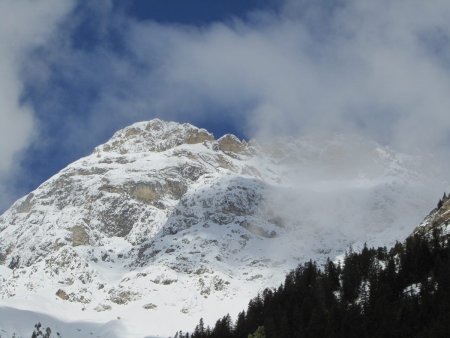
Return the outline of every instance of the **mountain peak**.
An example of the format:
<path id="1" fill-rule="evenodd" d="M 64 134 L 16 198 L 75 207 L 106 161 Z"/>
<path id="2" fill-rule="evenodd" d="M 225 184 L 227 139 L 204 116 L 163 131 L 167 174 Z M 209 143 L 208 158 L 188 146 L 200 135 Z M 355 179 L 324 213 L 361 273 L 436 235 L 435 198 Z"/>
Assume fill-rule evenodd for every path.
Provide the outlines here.
<path id="1" fill-rule="evenodd" d="M 16 306 L 23 300 L 24 308 L 42 311 L 40 304 L 30 304 L 29 299 L 39 295 L 50 308 L 72 309 L 78 306 L 84 308 L 79 319 L 104 321 L 118 317 L 130 331 L 146 322 L 159 323 L 152 333 L 168 336 L 173 330 L 172 321 L 183 322 L 190 328 L 207 307 L 206 322 L 224 312 L 238 311 L 262 287 L 279 285 L 287 271 L 299 262 L 311 258 L 320 262 L 343 253 L 346 245 L 362 243 L 377 244 L 379 239 L 396 239 L 398 234 L 410 233 L 403 225 L 421 213 L 427 196 L 422 193 L 421 176 L 413 176 L 407 162 L 401 160 L 397 154 L 384 155 L 365 147 L 358 151 L 343 141 L 336 147 L 312 141 L 284 139 L 264 145 L 239 140 L 236 136 L 228 134 L 216 139 L 206 130 L 191 125 L 155 120 L 137 123 L 116 132 L 108 142 L 97 147 L 94 153 L 71 164 L 17 202 L 0 217 L 0 304 Z M 144 332 L 135 335 L 125 332 L 122 337 L 143 337 Z M 347 163 L 339 173 L 333 172 L 341 162 Z M 351 157 L 373 159 L 369 167 L 366 160 L 357 161 Z"/>
<path id="2" fill-rule="evenodd" d="M 95 152 L 116 152 L 121 154 L 130 153 L 136 153 L 150 151 L 159 152 L 167 150 L 183 144 L 196 144 L 214 140 L 214 136 L 205 129 L 198 128 L 188 123 L 183 124 L 174 122 L 169 122 L 158 119 L 135 123 L 116 132 L 109 141 L 95 149 Z"/>

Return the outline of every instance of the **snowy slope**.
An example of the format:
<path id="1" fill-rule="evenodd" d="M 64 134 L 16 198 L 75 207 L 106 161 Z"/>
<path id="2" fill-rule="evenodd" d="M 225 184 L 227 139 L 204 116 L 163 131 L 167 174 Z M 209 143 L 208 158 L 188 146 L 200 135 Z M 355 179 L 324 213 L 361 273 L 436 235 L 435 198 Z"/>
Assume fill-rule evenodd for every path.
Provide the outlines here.
<path id="1" fill-rule="evenodd" d="M 126 337 L 169 336 L 179 329 L 191 329 L 201 316 L 209 323 L 224 313 L 236 313 L 246 306 L 249 299 L 266 286 L 279 284 L 288 270 L 311 258 L 321 261 L 341 254 L 350 244 L 357 246 L 365 242 L 385 245 L 410 233 L 412 224 L 417 224 L 440 190 L 443 182 L 424 175 L 415 159 L 362 140 L 337 137 L 330 140 L 281 139 L 276 141 L 242 142 L 231 134 L 216 140 L 208 131 L 190 125 L 154 120 L 135 124 L 117 132 L 108 142 L 96 148 L 92 154 L 73 163 L 16 203 L 0 217 L 0 315 L 0 330 L 28 337 L 40 315 L 51 324 L 66 329 L 66 337 L 86 337 L 87 327 L 98 337 Z M 27 310 L 36 312 L 35 320 Z"/>

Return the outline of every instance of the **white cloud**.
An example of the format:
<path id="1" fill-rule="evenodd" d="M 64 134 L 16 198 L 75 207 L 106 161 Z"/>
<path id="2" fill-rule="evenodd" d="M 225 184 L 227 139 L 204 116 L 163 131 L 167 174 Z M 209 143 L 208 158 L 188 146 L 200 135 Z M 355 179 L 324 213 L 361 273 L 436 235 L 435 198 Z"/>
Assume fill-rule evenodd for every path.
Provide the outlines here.
<path id="1" fill-rule="evenodd" d="M 230 112 L 230 118 L 247 122 L 250 133 L 269 132 L 332 130 L 365 133 L 381 141 L 408 151 L 414 151 L 418 148 L 430 149 L 448 144 L 450 98 L 448 94 L 450 87 L 450 24 L 447 19 L 450 12 L 450 3 L 443 1 L 385 1 L 344 1 L 341 7 L 324 12 L 322 1 L 319 6 L 304 6 L 308 2 L 297 1 L 287 2 L 285 11 L 278 15 L 257 14 L 248 22 L 237 21 L 212 25 L 202 29 L 135 22 L 127 35 L 128 47 L 148 70 L 135 78 L 130 99 L 121 102 L 120 107 L 146 107 L 150 110 L 183 114 L 209 114 L 208 107 L 219 106 Z M 115 98 L 105 94 L 103 105 L 109 106 L 108 100 Z M 435 41 L 437 35 L 441 40 Z"/>
<path id="2" fill-rule="evenodd" d="M 0 207 L 5 206 L 5 203 L 10 202 L 11 197 L 5 196 L 10 185 L 8 185 L 9 180 L 18 168 L 18 158 L 23 150 L 29 145 L 33 138 L 36 127 L 33 115 L 33 109 L 20 101 L 23 94 L 23 85 L 20 73 L 23 66 L 27 61 L 28 53 L 33 48 L 43 44 L 52 32 L 58 20 L 67 12 L 71 5 L 71 1 L 45 0 L 41 1 L 23 0 L 1 0 L 0 6 L 0 133 Z"/>
<path id="3" fill-rule="evenodd" d="M 287 1 L 280 12 L 254 12 L 245 20 L 236 19 L 200 27 L 137 21 L 113 11 L 111 5 L 96 8 L 93 22 L 98 22 L 98 43 L 90 49 L 74 49 L 71 43 L 71 19 L 63 32 L 46 47 L 45 57 L 35 64 L 40 69 L 56 70 L 67 82 L 78 86 L 70 95 L 76 96 L 80 111 L 72 111 L 70 122 L 64 125 L 66 138 L 61 142 L 69 151 L 77 147 L 84 152 L 105 138 L 105 132 L 135 121 L 156 116 L 183 121 L 210 119 L 224 115 L 245 130 L 249 136 L 270 136 L 289 133 L 326 135 L 331 132 L 345 132 L 361 134 L 409 153 L 445 152 L 450 149 L 449 129 L 450 85 L 450 2 L 438 0 L 424 1 L 419 0 L 397 1 L 342 0 L 331 5 L 328 1 L 293 1 Z M 64 101 L 60 101 L 60 89 L 46 82 L 45 71 L 35 74 L 32 65 L 27 80 L 43 88 L 47 110 L 59 113 L 66 109 Z M 109 34 L 111 28 L 125 47 L 116 50 Z M 441 167 L 446 169 L 447 161 L 442 160 Z"/>
<path id="4" fill-rule="evenodd" d="M 308 133 L 319 131 L 350 131 L 364 134 L 407 151 L 414 151 L 420 147 L 426 150 L 448 145 L 448 131 L 450 124 L 448 116 L 450 80 L 450 25 L 449 21 L 450 3 L 439 0 L 382 1 L 346 0 L 333 7 L 326 1 L 287 1 L 280 12 L 255 12 L 245 21 L 237 19 L 200 28 L 196 27 L 137 21 L 111 12 L 111 7 L 96 16 L 101 33 L 100 43 L 89 51 L 73 50 L 67 42 L 68 36 L 61 35 L 60 43 L 49 47 L 49 62 L 70 73 L 75 81 L 96 87 L 100 93 L 95 99 L 88 97 L 88 121 L 83 130 L 95 138 L 100 129 L 148 118 L 155 114 L 171 119 L 190 120 L 225 112 L 236 124 L 243 123 L 249 135 L 293 132 Z M 107 31 L 111 26 L 118 30 L 127 49 L 123 56 L 112 48 Z"/>

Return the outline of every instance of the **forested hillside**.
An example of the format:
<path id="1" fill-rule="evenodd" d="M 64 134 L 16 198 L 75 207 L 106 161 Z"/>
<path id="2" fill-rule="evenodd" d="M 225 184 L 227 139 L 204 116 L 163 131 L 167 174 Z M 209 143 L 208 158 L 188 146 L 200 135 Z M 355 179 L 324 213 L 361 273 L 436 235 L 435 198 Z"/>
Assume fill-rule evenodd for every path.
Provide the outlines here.
<path id="1" fill-rule="evenodd" d="M 208 338 L 239 338 L 336 337 L 448 337 L 450 325 L 450 244 L 445 235 L 436 227 L 431 233 L 411 236 L 403 243 L 398 243 L 390 249 L 383 247 L 377 249 L 364 247 L 359 253 L 351 251 L 347 253 L 342 264 L 329 261 L 323 268 L 311 261 L 302 265 L 287 275 L 284 283 L 277 289 L 267 289 L 250 302 L 246 311 L 241 312 L 235 321 L 228 315 L 218 320 L 213 328 L 205 327 L 202 319 L 192 334 L 177 332 L 175 337 Z"/>

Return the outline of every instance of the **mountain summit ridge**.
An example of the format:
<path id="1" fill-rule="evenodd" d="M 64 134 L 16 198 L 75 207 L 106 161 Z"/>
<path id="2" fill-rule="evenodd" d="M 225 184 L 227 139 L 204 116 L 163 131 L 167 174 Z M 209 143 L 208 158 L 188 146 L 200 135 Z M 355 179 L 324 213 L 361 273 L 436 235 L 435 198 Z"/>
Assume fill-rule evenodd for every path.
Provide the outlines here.
<path id="1" fill-rule="evenodd" d="M 112 151 L 129 153 L 136 152 L 155 151 L 160 152 L 174 147 L 184 143 L 189 144 L 194 144 L 214 140 L 214 136 L 204 129 L 196 127 L 188 123 L 181 124 L 174 122 L 168 122 L 156 119 L 146 122 L 137 122 L 116 132 L 106 143 L 95 149 L 95 151 L 103 151 L 108 152 Z"/>

